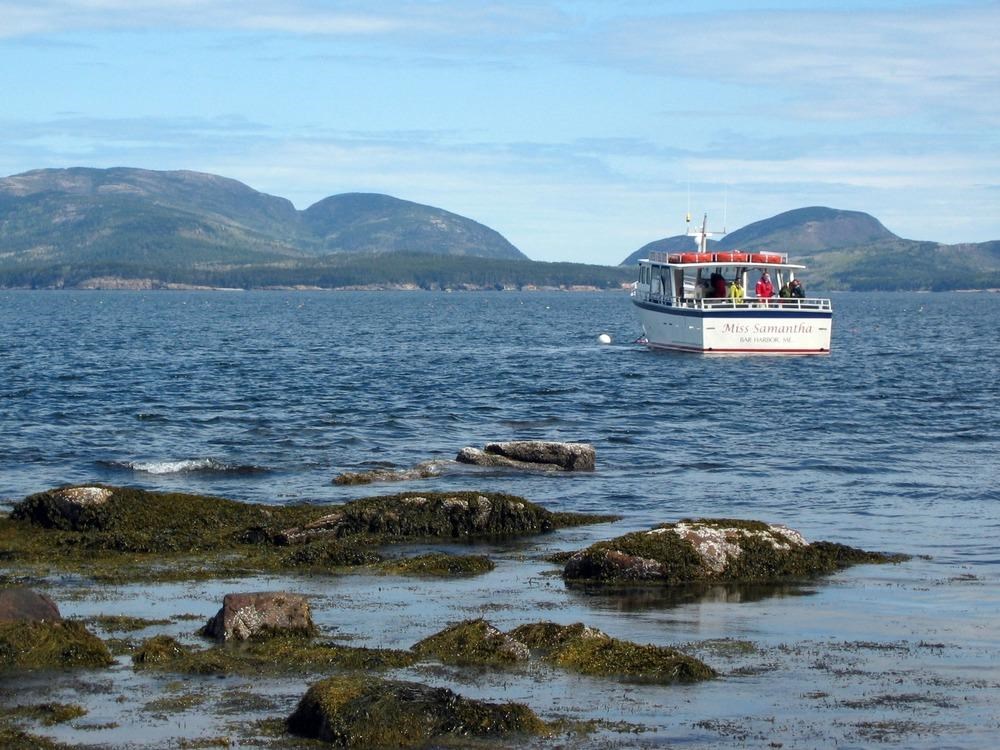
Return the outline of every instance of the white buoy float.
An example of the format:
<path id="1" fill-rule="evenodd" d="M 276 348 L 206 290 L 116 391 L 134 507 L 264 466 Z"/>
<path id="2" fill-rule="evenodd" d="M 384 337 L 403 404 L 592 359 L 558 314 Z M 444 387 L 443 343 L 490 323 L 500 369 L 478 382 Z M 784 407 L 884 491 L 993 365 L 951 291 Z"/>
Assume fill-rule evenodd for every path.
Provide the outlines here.
<path id="1" fill-rule="evenodd" d="M 611 344 L 612 340 L 611 336 L 606 333 L 601 333 L 598 337 L 598 343 L 605 345 Z"/>

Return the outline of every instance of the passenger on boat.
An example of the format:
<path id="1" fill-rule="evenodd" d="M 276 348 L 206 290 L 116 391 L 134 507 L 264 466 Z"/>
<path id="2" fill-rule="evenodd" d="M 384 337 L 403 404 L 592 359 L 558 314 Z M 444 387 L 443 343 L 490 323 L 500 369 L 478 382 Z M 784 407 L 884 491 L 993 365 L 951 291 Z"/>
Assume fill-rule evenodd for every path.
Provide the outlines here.
<path id="1" fill-rule="evenodd" d="M 727 294 L 726 282 L 722 274 L 714 271 L 711 275 L 712 296 L 718 298 L 725 298 Z"/>
<path id="2" fill-rule="evenodd" d="M 787 282 L 782 285 L 779 291 L 779 297 L 784 298 L 790 298 L 792 295 L 792 291 L 791 282 Z"/>
<path id="3" fill-rule="evenodd" d="M 756 285 L 755 290 L 756 297 L 767 299 L 774 296 L 774 288 L 767 271 L 764 269 Z"/>
<path id="4" fill-rule="evenodd" d="M 740 282 L 739 277 L 731 283 L 728 296 L 736 302 L 741 302 L 744 298 L 744 290 Z"/>
<path id="5" fill-rule="evenodd" d="M 805 296 L 804 287 L 798 279 L 794 279 L 790 282 L 791 290 L 791 296 L 798 298 L 804 298 Z"/>

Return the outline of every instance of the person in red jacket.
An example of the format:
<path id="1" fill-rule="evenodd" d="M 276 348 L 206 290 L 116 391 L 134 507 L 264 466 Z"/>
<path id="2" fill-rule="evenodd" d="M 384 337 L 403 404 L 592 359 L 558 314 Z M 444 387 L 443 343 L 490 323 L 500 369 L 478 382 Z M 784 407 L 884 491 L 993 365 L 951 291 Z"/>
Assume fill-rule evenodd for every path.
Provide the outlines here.
<path id="1" fill-rule="evenodd" d="M 774 288 L 767 271 L 764 269 L 755 287 L 755 293 L 757 297 L 767 299 L 773 297 L 774 293 Z"/>

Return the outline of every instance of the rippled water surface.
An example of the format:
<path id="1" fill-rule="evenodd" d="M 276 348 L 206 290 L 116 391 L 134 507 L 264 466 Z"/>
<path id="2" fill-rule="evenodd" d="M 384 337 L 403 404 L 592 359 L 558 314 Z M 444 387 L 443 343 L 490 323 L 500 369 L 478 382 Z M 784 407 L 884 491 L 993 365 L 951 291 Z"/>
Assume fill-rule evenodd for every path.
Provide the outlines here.
<path id="1" fill-rule="evenodd" d="M 440 593 L 430 605 L 414 583 L 383 583 L 386 597 L 343 623 L 335 613 L 324 616 L 376 645 L 407 645 L 452 621 L 519 595 L 508 586 L 519 580 L 531 594 L 495 618 L 505 627 L 538 617 L 539 599 L 556 603 L 554 619 L 583 620 L 630 640 L 665 643 L 739 637 L 804 652 L 805 668 L 786 653 L 775 672 L 733 670 L 727 680 L 687 693 L 625 692 L 612 711 L 597 687 L 563 686 L 579 694 L 581 716 L 593 711 L 659 727 L 634 742 L 769 744 L 777 723 L 819 713 L 813 734 L 784 736 L 811 745 L 900 741 L 905 746 L 988 746 L 1000 742 L 1000 718 L 994 710 L 1000 682 L 1000 534 L 1000 294 L 835 294 L 832 354 L 824 357 L 707 357 L 649 352 L 633 343 L 640 332 L 626 295 L 605 293 L 0 292 L 0 501 L 8 503 L 61 483 L 101 482 L 204 493 L 260 502 L 333 502 L 402 489 L 476 488 L 515 493 L 553 509 L 620 513 L 623 522 L 551 540 L 566 547 L 691 515 L 752 518 L 789 524 L 811 538 L 924 556 L 901 566 L 856 568 L 803 591 L 755 595 L 722 591 L 681 599 L 605 596 L 534 584 L 543 571 L 515 566 Z M 454 465 L 434 480 L 360 488 L 332 485 L 339 472 L 452 458 L 462 446 L 525 438 L 591 442 L 597 449 L 598 471 L 581 475 L 487 474 Z M 850 657 L 881 675 L 909 668 L 911 698 L 890 709 L 870 700 L 892 692 L 891 680 L 835 699 L 829 644 L 902 644 Z M 926 703 L 911 696 L 934 695 L 933 678 L 987 691 Z M 511 696 L 556 713 L 566 703 L 525 688 Z M 877 726 L 884 720 L 916 722 L 915 730 L 878 738 Z M 786 691 L 789 700 L 769 702 L 770 691 Z M 822 659 L 808 652 L 817 642 L 827 649 Z M 596 343 L 603 331 L 614 337 L 610 347 Z"/>

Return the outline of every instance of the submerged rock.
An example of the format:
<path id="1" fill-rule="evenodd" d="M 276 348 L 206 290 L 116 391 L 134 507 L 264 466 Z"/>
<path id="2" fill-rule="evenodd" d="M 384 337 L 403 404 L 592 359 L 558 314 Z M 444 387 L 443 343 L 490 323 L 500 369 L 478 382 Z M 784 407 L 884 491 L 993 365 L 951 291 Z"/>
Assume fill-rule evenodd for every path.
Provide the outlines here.
<path id="1" fill-rule="evenodd" d="M 404 748 L 423 747 L 435 741 L 466 737 L 503 737 L 511 735 L 540 735 L 547 731 L 546 725 L 525 705 L 514 703 L 500 704 L 468 699 L 444 688 L 434 688 L 416 683 L 392 681 L 368 677 L 337 676 L 312 685 L 286 723 L 291 734 L 319 739 L 341 747 L 356 748 Z"/>
<path id="2" fill-rule="evenodd" d="M 529 659 L 529 649 L 525 644 L 499 630 L 483 619 L 475 619 L 461 622 L 420 641 L 413 646 L 412 650 L 423 657 L 432 656 L 444 663 L 492 666 L 505 665 Z"/>
<path id="3" fill-rule="evenodd" d="M 52 599 L 45 595 L 23 587 L 15 587 L 0 590 L 0 622 L 54 622 L 62 620 L 58 607 Z"/>
<path id="4" fill-rule="evenodd" d="M 456 460 L 462 463 L 485 466 L 504 467 L 535 470 L 570 471 L 594 471 L 596 462 L 596 451 L 591 444 L 542 441 L 511 441 L 486 444 L 484 451 L 473 447 L 465 447 L 459 451 Z"/>
<path id="5" fill-rule="evenodd" d="M 236 643 L 221 643 L 205 649 L 192 649 L 165 635 L 157 635 L 143 642 L 131 656 L 135 670 L 151 670 L 184 674 L 217 675 L 252 675 L 315 674 L 328 673 L 331 668 L 369 672 L 375 670 L 404 668 L 416 662 L 417 656 L 409 651 L 355 647 L 334 643 L 314 643 L 312 639 L 288 635 Z"/>
<path id="6" fill-rule="evenodd" d="M 204 626 L 201 633 L 220 642 L 234 640 L 243 641 L 285 635 L 313 636 L 317 631 L 312 620 L 308 600 L 302 595 L 284 592 L 257 592 L 253 593 L 232 593 L 225 596 L 221 610 Z"/>
<path id="7" fill-rule="evenodd" d="M 112 664 L 113 660 L 105 644 L 85 628 L 81 623 L 73 621 L 41 622 L 41 621 L 0 622 L 0 670 L 33 670 L 67 668 L 104 667 Z"/>
<path id="8" fill-rule="evenodd" d="M 730 581 L 762 582 L 830 573 L 854 564 L 898 562 L 907 557 L 866 551 L 828 542 L 807 543 L 800 533 L 781 525 L 770 525 L 762 522 L 727 519 L 703 519 L 694 521 L 686 520 L 643 532 L 636 532 L 596 544 L 572 555 L 565 563 L 563 576 L 567 581 L 582 580 L 617 582 L 648 582 L 674 583 Z"/>
<path id="9" fill-rule="evenodd" d="M 411 557 L 387 560 L 378 567 L 382 573 L 401 575 L 445 577 L 458 577 L 479 575 L 493 570 L 496 566 L 488 557 L 481 555 L 456 555 L 438 552 L 433 552 Z"/>
<path id="10" fill-rule="evenodd" d="M 333 483 L 339 485 L 359 485 L 383 482 L 405 481 L 435 477 L 441 475 L 441 462 L 435 461 L 426 461 L 406 469 L 393 469 L 387 468 L 377 469 L 361 472 L 345 472 L 334 478 Z"/>

